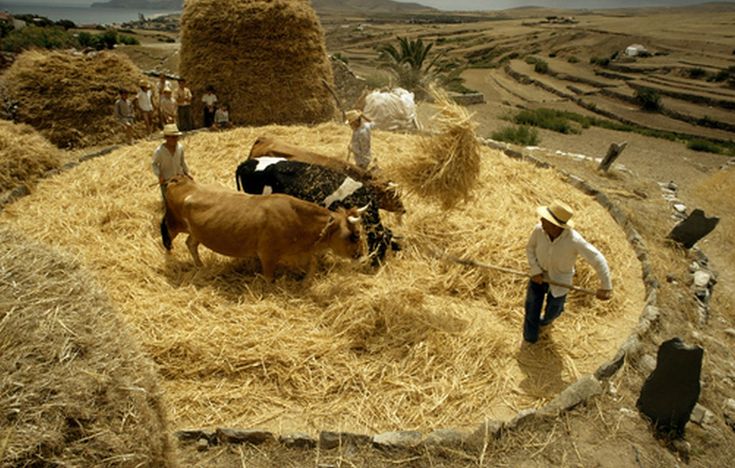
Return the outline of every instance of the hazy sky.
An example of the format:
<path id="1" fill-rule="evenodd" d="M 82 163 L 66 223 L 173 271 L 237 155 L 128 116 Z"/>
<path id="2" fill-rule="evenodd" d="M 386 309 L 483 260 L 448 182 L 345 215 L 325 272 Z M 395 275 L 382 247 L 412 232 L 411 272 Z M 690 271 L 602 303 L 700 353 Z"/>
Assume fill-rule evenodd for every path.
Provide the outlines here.
<path id="1" fill-rule="evenodd" d="M 530 5 L 565 8 L 586 8 L 590 9 L 601 8 L 648 6 L 668 5 L 669 6 L 702 3 L 707 0 L 395 0 L 398 1 L 419 3 L 424 5 L 446 10 L 495 10 Z M 105 1 L 103 0 L 0 0 L 0 9 L 3 3 L 25 4 L 68 5 L 88 6 L 94 1 Z"/>

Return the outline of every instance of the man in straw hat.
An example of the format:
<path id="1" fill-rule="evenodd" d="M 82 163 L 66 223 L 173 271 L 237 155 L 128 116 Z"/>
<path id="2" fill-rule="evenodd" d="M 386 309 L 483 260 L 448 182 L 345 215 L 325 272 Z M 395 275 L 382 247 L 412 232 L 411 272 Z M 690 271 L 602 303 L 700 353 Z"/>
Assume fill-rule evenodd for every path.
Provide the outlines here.
<path id="1" fill-rule="evenodd" d="M 525 303 L 525 314 L 523 334 L 526 342 L 534 343 L 538 340 L 539 328 L 551 324 L 562 312 L 569 289 L 555 284 L 549 284 L 547 280 L 559 284 L 571 284 L 575 271 L 574 267 L 577 254 L 580 255 L 594 267 L 602 286 L 597 290 L 596 298 L 607 301 L 612 295 L 612 285 L 608 265 L 603 255 L 592 245 L 573 229 L 573 210 L 563 202 L 555 200 L 548 206 L 538 207 L 537 212 L 540 217 L 540 223 L 535 226 L 527 245 L 527 254 L 530 267 L 530 276 Z M 545 314 L 540 315 L 546 298 Z"/>
<path id="2" fill-rule="evenodd" d="M 186 175 L 191 176 L 185 160 L 183 145 L 179 142 L 179 138 L 182 134 L 179 130 L 176 124 L 166 124 L 163 130 L 164 142 L 154 151 L 152 165 L 153 173 L 157 176 L 162 195 L 165 199 L 165 192 L 164 183 L 173 176 L 180 175 Z"/>
<path id="3" fill-rule="evenodd" d="M 350 153 L 354 154 L 356 165 L 363 169 L 367 169 L 372 160 L 371 153 L 371 130 L 374 125 L 360 110 L 349 110 L 345 115 L 347 124 L 352 128 L 353 132 L 350 144 L 348 147 L 348 158 Z"/>

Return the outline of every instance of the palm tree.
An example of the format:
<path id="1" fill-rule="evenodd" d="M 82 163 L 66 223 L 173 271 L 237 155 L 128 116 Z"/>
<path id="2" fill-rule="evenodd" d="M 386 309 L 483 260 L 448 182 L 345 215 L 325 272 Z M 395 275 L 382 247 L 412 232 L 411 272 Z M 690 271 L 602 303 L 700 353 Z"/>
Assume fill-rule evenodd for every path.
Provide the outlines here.
<path id="1" fill-rule="evenodd" d="M 442 54 L 437 55 L 427 63 L 428 56 L 434 44 L 430 42 L 426 44 L 420 38 L 415 40 L 398 36 L 398 48 L 391 44 L 385 44 L 378 47 L 379 59 L 382 63 L 382 68 L 388 69 L 396 78 L 399 86 L 415 92 L 423 92 L 423 88 L 436 77 L 434 70 L 437 61 L 441 58 Z"/>

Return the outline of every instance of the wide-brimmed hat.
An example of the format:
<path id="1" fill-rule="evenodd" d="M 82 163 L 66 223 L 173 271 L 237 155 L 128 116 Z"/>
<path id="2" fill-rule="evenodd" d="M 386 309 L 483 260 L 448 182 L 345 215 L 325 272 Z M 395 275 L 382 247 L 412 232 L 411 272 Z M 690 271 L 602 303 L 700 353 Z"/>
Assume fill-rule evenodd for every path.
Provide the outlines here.
<path id="1" fill-rule="evenodd" d="M 163 89 L 162 92 L 172 92 L 172 87 L 167 84 L 166 84 Z"/>
<path id="2" fill-rule="evenodd" d="M 358 110 L 350 110 L 345 113 L 345 119 L 346 119 L 345 123 L 350 124 L 357 120 L 363 116 L 362 112 Z"/>
<path id="3" fill-rule="evenodd" d="M 163 129 L 163 136 L 180 136 L 183 134 L 182 133 L 178 128 L 176 124 L 172 123 L 173 124 L 166 124 Z"/>
<path id="4" fill-rule="evenodd" d="M 572 228 L 574 224 L 571 218 L 575 212 L 566 204 L 558 200 L 554 200 L 549 206 L 542 206 L 537 208 L 537 212 L 540 217 L 563 229 Z"/>
<path id="5" fill-rule="evenodd" d="M 145 80 L 140 80 L 139 82 L 139 86 L 142 87 L 147 87 L 149 86 L 147 81 Z"/>

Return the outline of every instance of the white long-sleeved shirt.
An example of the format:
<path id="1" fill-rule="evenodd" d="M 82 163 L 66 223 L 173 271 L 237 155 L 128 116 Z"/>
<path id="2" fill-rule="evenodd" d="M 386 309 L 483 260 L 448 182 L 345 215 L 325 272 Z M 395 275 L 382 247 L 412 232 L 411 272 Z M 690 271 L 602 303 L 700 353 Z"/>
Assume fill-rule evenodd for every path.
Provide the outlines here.
<path id="1" fill-rule="evenodd" d="M 169 151 L 164 144 L 161 144 L 153 154 L 152 168 L 155 175 L 165 181 L 176 175 L 185 174 L 189 174 L 189 170 L 184 157 L 184 152 L 183 145 L 177 142 L 177 145 L 173 155 Z"/>
<path id="2" fill-rule="evenodd" d="M 577 232 L 572 229 L 565 229 L 557 238 L 552 241 L 539 222 L 535 227 L 527 244 L 527 253 L 530 269 L 530 276 L 544 274 L 552 281 L 571 285 L 575 270 L 576 255 L 580 255 L 594 268 L 601 283 L 601 289 L 612 289 L 609 267 L 603 255 Z M 550 285 L 551 294 L 555 297 L 560 297 L 568 293 L 569 289 L 560 286 Z"/>
<path id="3" fill-rule="evenodd" d="M 360 126 L 356 129 L 353 132 L 350 145 L 351 150 L 355 156 L 356 165 L 364 169 L 367 168 L 371 161 L 371 130 L 374 125 L 372 122 L 362 122 Z"/>
<path id="4" fill-rule="evenodd" d="M 138 108 L 142 111 L 149 112 L 153 110 L 152 102 L 151 98 L 153 93 L 149 90 L 145 90 L 141 89 L 136 96 Z"/>

